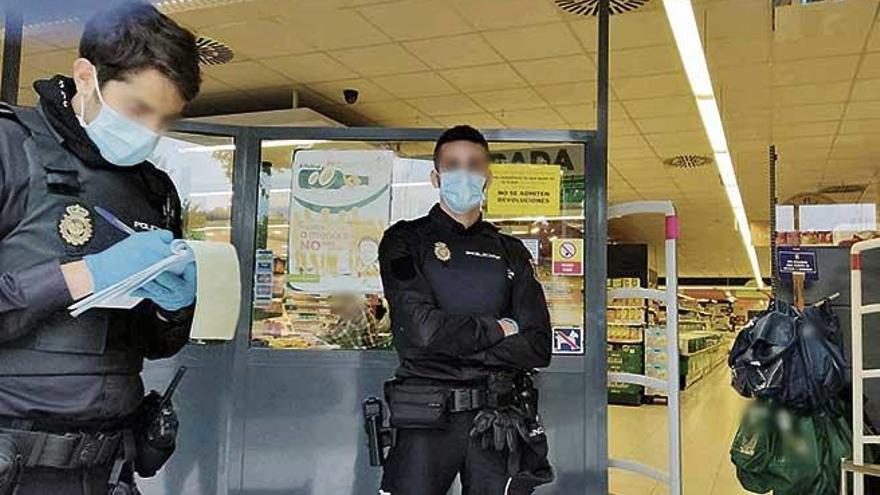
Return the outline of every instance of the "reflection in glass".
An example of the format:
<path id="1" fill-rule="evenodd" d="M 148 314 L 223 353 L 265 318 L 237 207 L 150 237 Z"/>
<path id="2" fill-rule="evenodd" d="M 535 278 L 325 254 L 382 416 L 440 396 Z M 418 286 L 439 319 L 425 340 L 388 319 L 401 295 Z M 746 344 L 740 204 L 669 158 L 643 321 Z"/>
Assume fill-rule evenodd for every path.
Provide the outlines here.
<path id="1" fill-rule="evenodd" d="M 380 233 L 393 222 L 425 216 L 440 196 L 431 183 L 433 143 L 396 143 L 292 142 L 268 141 L 263 143 L 258 212 L 257 251 L 252 345 L 283 349 L 390 349 L 392 344 L 388 309 L 379 286 L 374 289 L 362 282 L 377 268 Z M 583 147 L 579 145 L 557 146 L 499 143 L 491 146 L 495 162 L 549 164 L 561 175 L 560 210 L 554 215 L 536 215 L 526 209 L 510 216 L 487 218 L 505 232 L 523 240 L 535 256 L 535 274 L 544 285 L 554 326 L 583 326 L 583 278 L 579 276 L 556 276 L 551 267 L 552 242 L 557 239 L 583 238 Z M 390 186 L 381 216 L 370 217 L 362 205 L 352 208 L 344 195 L 359 188 L 368 200 L 386 185 Z M 333 238 L 345 244 L 345 254 L 338 249 L 306 249 L 294 243 Z M 329 271 L 340 277 L 339 283 L 319 282 Z M 345 163 L 351 155 L 362 161 L 362 167 Z M 378 169 L 387 170 L 388 178 L 377 177 Z M 307 155 L 321 160 L 304 160 Z M 360 235 L 367 230 L 377 235 Z M 313 153 L 334 150 L 332 154 Z M 380 223 L 367 225 L 372 219 Z"/>

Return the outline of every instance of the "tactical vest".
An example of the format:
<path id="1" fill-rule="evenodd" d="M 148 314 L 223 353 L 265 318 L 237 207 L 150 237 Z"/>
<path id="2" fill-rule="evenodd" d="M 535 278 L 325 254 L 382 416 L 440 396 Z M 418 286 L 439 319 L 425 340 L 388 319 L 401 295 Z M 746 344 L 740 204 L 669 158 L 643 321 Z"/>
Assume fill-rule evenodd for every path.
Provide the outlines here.
<path id="1" fill-rule="evenodd" d="M 123 239 L 126 235 L 94 212 L 95 205 L 108 210 L 129 226 L 148 225 L 168 229 L 174 214 L 170 194 L 175 194 L 173 185 L 170 190 L 150 163 L 146 163 L 133 167 L 89 167 L 63 146 L 61 137 L 52 129 L 39 108 L 6 107 L 5 117 L 17 120 L 29 133 L 23 145 L 29 170 L 29 187 L 24 218 L 0 243 L 0 272 L 18 270 L 56 259 L 63 264 L 103 250 Z M 56 312 L 20 338 L 0 345 L 0 376 L 89 374 L 96 375 L 140 373 L 143 360 L 142 337 L 134 332 L 131 318 L 138 316 L 127 310 L 93 309 L 73 319 L 66 310 Z"/>

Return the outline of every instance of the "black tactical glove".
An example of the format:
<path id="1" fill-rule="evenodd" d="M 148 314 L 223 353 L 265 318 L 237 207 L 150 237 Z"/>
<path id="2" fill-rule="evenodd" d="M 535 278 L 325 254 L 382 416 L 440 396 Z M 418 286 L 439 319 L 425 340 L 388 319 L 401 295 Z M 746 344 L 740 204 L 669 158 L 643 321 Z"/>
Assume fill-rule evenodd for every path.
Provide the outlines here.
<path id="1" fill-rule="evenodd" d="M 482 411 L 475 417 L 470 434 L 471 438 L 480 438 L 482 448 L 487 449 L 492 448 L 498 451 L 507 450 L 512 453 L 518 452 L 520 440 L 528 440 L 528 430 L 526 426 L 526 419 L 523 413 L 519 408 L 512 406 L 501 410 L 486 409 Z"/>

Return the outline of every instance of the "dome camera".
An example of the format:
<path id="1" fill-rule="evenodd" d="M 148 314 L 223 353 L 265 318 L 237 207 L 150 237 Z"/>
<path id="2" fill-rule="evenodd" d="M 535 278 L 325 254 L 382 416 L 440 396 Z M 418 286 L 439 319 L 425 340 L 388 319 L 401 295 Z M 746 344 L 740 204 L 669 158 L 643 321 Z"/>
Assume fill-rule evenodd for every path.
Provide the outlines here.
<path id="1" fill-rule="evenodd" d="M 343 89 L 343 94 L 345 101 L 349 104 L 353 104 L 357 102 L 359 97 L 359 91 L 355 89 Z"/>

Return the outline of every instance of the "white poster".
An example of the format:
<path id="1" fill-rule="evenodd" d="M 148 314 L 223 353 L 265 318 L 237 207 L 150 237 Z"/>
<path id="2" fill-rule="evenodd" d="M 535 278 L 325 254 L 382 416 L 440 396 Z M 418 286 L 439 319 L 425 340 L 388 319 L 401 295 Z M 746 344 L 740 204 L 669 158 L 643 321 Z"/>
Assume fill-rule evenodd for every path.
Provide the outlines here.
<path id="1" fill-rule="evenodd" d="M 378 246 L 389 219 L 391 179 L 395 154 L 391 151 L 350 151 L 317 150 L 296 152 L 293 166 L 290 221 L 288 282 L 294 289 L 315 293 L 354 292 L 373 293 L 381 291 L 378 258 Z"/>
<path id="2" fill-rule="evenodd" d="M 434 168 L 433 160 L 396 158 L 394 162 L 392 188 L 391 213 L 391 224 L 401 220 L 411 220 L 427 215 L 431 208 L 439 202 L 439 191 L 431 184 L 431 172 Z"/>

